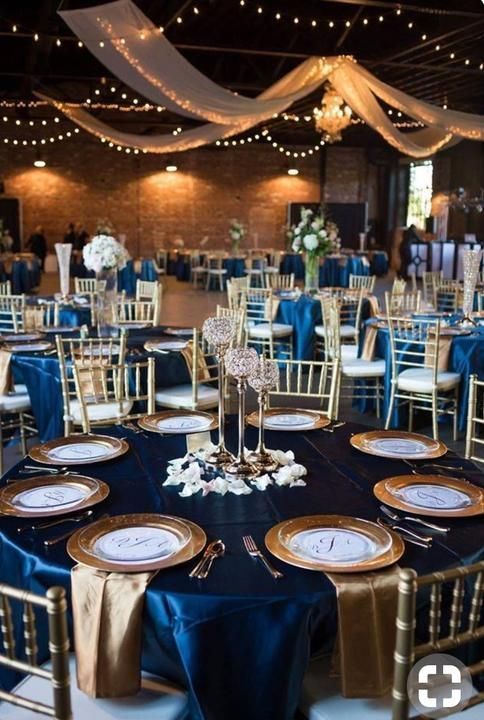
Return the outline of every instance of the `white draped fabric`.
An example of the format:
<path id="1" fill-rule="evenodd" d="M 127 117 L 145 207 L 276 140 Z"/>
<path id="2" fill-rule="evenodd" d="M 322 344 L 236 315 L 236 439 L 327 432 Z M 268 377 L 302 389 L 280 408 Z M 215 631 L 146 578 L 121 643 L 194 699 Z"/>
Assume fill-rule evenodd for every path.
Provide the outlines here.
<path id="1" fill-rule="evenodd" d="M 122 81 L 149 100 L 187 117 L 205 119 L 208 123 L 181 133 L 175 137 L 171 134 L 149 136 L 123 132 L 107 125 L 81 109 L 42 96 L 84 129 L 107 141 L 153 153 L 166 153 L 187 150 L 241 133 L 285 110 L 297 100 L 311 93 L 328 79 L 358 116 L 402 153 L 418 158 L 425 157 L 435 152 L 451 141 L 463 138 L 484 140 L 484 117 L 443 109 L 419 100 L 385 84 L 347 56 L 309 58 L 256 98 L 243 97 L 217 85 L 191 65 L 169 42 L 160 31 L 130 0 L 118 0 L 105 5 L 59 13 L 94 55 Z M 395 127 L 380 105 L 379 99 L 427 126 L 420 130 L 404 133 Z"/>

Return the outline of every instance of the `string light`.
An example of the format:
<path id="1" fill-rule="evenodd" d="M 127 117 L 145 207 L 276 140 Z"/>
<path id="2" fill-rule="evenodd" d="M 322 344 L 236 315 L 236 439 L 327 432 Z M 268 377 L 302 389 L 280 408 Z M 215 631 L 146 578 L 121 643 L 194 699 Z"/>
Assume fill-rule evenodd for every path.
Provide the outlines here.
<path id="1" fill-rule="evenodd" d="M 65 134 L 61 133 L 57 135 L 52 135 L 40 138 L 32 139 L 4 137 L 3 140 L 4 144 L 20 145 L 24 147 L 31 146 L 44 145 L 48 142 L 52 144 L 66 140 L 71 138 L 80 133 L 80 129 L 76 126 L 72 132 L 68 130 Z"/>

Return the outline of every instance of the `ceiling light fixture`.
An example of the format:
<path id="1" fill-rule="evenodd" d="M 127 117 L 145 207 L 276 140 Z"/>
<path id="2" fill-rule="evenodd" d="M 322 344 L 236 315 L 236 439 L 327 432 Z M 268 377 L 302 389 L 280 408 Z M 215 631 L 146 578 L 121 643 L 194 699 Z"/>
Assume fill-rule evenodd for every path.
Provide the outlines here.
<path id="1" fill-rule="evenodd" d="M 172 173 L 177 172 L 178 168 L 176 165 L 170 165 L 172 164 L 168 165 L 165 167 L 166 172 Z"/>
<path id="2" fill-rule="evenodd" d="M 291 176 L 296 176 L 299 174 L 299 170 L 296 168 L 292 167 L 287 170 L 287 174 Z"/>
<path id="3" fill-rule="evenodd" d="M 349 106 L 345 104 L 344 100 L 329 83 L 326 87 L 321 103 L 321 108 L 314 108 L 315 125 L 317 130 L 323 134 L 325 140 L 331 143 L 336 142 L 341 140 L 341 134 L 351 123 L 352 110 Z"/>

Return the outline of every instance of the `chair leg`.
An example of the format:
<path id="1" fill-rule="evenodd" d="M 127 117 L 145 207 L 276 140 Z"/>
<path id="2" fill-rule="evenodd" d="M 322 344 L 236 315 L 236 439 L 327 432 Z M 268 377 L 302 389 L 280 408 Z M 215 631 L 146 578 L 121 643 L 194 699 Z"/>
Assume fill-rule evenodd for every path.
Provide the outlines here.
<path id="1" fill-rule="evenodd" d="M 24 458 L 27 454 L 27 447 L 26 440 L 25 425 L 24 414 L 20 412 L 19 416 L 20 424 L 20 439 L 21 443 L 22 455 Z"/>
<path id="2" fill-rule="evenodd" d="M 459 394 L 459 390 L 460 389 L 456 388 L 454 396 L 454 402 L 453 425 L 453 439 L 456 443 L 458 436 L 458 406 Z"/>
<path id="3" fill-rule="evenodd" d="M 391 394 L 389 406 L 385 423 L 385 430 L 389 429 L 393 412 L 395 400 L 395 385 L 392 384 Z"/>
<path id="4" fill-rule="evenodd" d="M 380 399 L 381 395 L 380 387 L 380 379 L 377 377 L 375 380 L 376 405 L 376 415 L 377 419 L 380 419 L 381 415 Z"/>
<path id="5" fill-rule="evenodd" d="M 413 431 L 413 420 L 414 408 L 414 404 L 412 399 L 410 399 L 409 402 L 409 410 L 408 427 L 408 431 L 411 432 Z"/>
<path id="6" fill-rule="evenodd" d="M 433 437 L 436 441 L 439 439 L 438 424 L 438 400 L 436 391 L 432 393 L 432 422 Z"/>

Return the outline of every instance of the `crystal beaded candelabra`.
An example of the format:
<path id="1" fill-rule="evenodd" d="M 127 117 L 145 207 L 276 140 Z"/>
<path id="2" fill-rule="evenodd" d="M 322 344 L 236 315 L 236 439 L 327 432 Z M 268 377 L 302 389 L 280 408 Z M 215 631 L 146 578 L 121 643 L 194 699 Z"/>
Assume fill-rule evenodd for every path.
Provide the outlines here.
<path id="1" fill-rule="evenodd" d="M 225 356 L 235 336 L 236 329 L 235 322 L 232 318 L 226 317 L 210 317 L 205 320 L 202 329 L 203 337 L 209 345 L 213 347 L 216 354 L 218 365 L 218 409 L 219 431 L 219 441 L 217 447 L 206 461 L 220 467 L 232 463 L 236 458 L 226 449 L 224 436 L 225 420 Z"/>
<path id="2" fill-rule="evenodd" d="M 475 289 L 481 260 L 482 254 L 482 249 L 475 250 L 467 250 L 463 252 L 463 317 L 461 324 L 465 326 L 469 326 L 474 324 L 471 315 L 473 308 Z"/>
<path id="3" fill-rule="evenodd" d="M 238 425 L 239 435 L 238 452 L 236 460 L 225 468 L 226 473 L 237 479 L 247 479 L 260 473 L 260 469 L 256 464 L 249 462 L 245 455 L 245 397 L 247 386 L 247 380 L 254 372 L 258 364 L 258 355 L 254 348 L 241 348 L 237 347 L 228 351 L 226 358 L 226 366 L 227 370 L 237 381 L 237 386 L 239 406 L 238 413 Z"/>
<path id="4" fill-rule="evenodd" d="M 264 357 L 260 357 L 256 367 L 248 380 L 249 385 L 258 393 L 259 417 L 259 437 L 258 444 L 255 451 L 250 454 L 248 459 L 252 462 L 254 462 L 266 472 L 272 472 L 277 469 L 278 464 L 266 450 L 264 440 L 264 431 L 265 414 L 267 403 L 268 392 L 277 385 L 279 378 L 279 370 L 277 364 L 269 361 Z"/>

